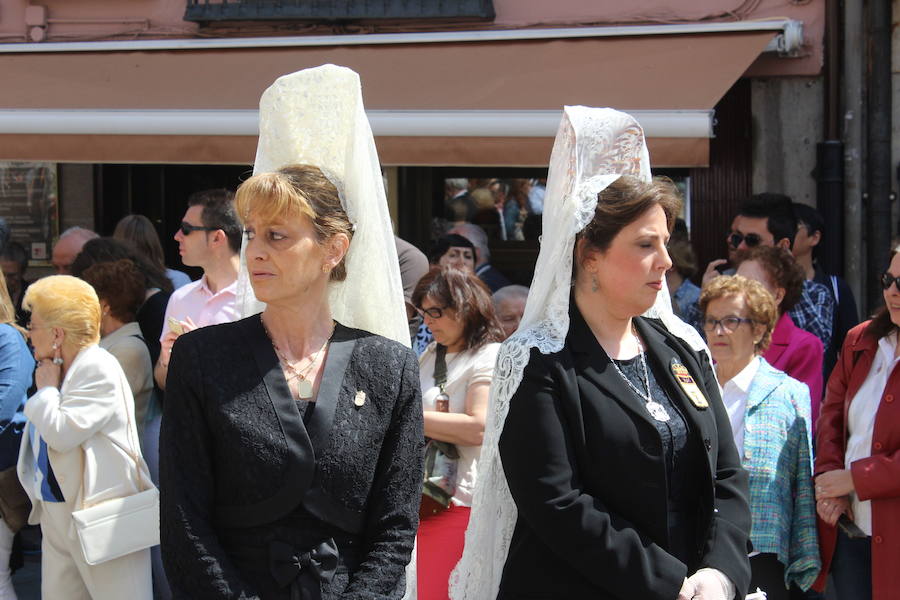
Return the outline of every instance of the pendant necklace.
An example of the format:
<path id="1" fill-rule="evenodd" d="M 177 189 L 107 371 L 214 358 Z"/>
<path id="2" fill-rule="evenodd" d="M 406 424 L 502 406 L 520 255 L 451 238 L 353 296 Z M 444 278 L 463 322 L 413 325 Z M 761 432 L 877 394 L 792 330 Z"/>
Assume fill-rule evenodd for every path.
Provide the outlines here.
<path id="1" fill-rule="evenodd" d="M 276 343 L 274 339 L 269 332 L 264 322 L 261 317 L 261 322 L 265 331 L 271 342 L 281 365 L 286 372 L 286 378 L 289 388 L 292 380 L 297 379 L 297 390 L 299 398 L 304 399 L 313 397 L 313 381 L 308 378 L 309 373 L 317 362 L 319 357 L 328 345 L 334 332 L 335 326 L 334 320 L 332 321 L 331 330 L 324 343 L 312 356 L 309 363 L 302 371 L 297 369 L 288 359 Z"/>
<path id="2" fill-rule="evenodd" d="M 633 325 L 632 330 L 639 347 L 640 356 L 646 387 L 646 394 L 639 390 L 622 371 L 614 359 L 607 354 L 612 365 L 619 375 L 626 383 L 641 399 L 645 401 L 645 407 L 650 415 L 656 420 L 662 422 L 670 421 L 670 416 L 664 406 L 660 403 L 652 399 L 649 375 L 643 345 Z"/>

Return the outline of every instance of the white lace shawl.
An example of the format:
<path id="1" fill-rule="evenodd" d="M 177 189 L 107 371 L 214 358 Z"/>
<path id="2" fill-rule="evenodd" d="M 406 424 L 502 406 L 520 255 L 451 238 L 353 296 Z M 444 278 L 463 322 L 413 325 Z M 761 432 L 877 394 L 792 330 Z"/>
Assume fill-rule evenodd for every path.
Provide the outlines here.
<path id="1" fill-rule="evenodd" d="M 522 321 L 517 332 L 502 345 L 496 363 L 479 466 L 478 480 L 462 558 L 451 576 L 450 596 L 454 600 L 486 600 L 496 598 L 503 569 L 517 517 L 517 512 L 506 481 L 498 450 L 498 443 L 512 397 L 519 385 L 532 347 L 546 354 L 561 350 L 569 327 L 569 306 L 575 237 L 593 218 L 600 192 L 623 174 L 650 180 L 650 164 L 642 129 L 633 117 L 609 108 L 565 107 L 551 156 L 545 199 L 540 252 Z M 673 314 L 668 290 L 664 287 L 655 304 L 645 315 L 661 319 L 672 333 L 684 339 L 695 349 L 705 350 L 706 346 L 697 332 Z"/>
<path id="2" fill-rule="evenodd" d="M 279 77 L 263 94 L 260 103 L 260 131 L 254 173 L 268 172 L 292 164 L 307 164 L 319 167 L 340 192 L 342 204 L 355 230 L 345 260 L 347 277 L 343 282 L 331 284 L 329 300 L 333 316 L 343 324 L 387 337 L 410 346 L 410 341 L 398 261 L 379 162 L 370 125 L 364 110 L 359 75 L 350 69 L 328 64 Z M 248 277 L 244 252 L 242 247 L 237 295 L 242 317 L 257 313 L 265 307 L 255 297 Z"/>

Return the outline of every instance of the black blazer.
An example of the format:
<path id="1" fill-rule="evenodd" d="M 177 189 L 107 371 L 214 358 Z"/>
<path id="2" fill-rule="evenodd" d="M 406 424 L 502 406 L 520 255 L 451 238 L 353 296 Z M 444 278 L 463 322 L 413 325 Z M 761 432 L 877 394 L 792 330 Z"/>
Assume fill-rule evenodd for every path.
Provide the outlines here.
<path id="1" fill-rule="evenodd" d="M 422 480 L 424 433 L 417 360 L 413 352 L 400 344 L 366 332 L 337 325 L 327 353 L 321 385 L 310 418 L 302 419 L 289 390 L 271 343 L 257 315 L 237 322 L 202 328 L 180 337 L 174 346 L 167 379 L 167 394 L 161 432 L 161 533 L 164 564 L 175 597 L 197 599 L 282 597 L 265 591 L 273 587 L 266 569 L 246 569 L 233 550 L 244 545 L 225 542 L 244 531 L 260 532 L 260 543 L 272 543 L 267 524 L 290 522 L 299 509 L 313 520 L 309 528 L 325 537 L 353 541 L 359 554 L 341 581 L 327 589 L 324 598 L 400 598 L 405 587 L 404 570 L 410 558 L 417 526 Z M 287 528 L 287 537 L 304 536 Z"/>
<path id="2" fill-rule="evenodd" d="M 704 474 L 696 538 L 696 563 L 688 566 L 666 551 L 668 541 L 666 471 L 659 434 L 645 408 L 612 366 L 573 302 L 569 332 L 563 350 L 546 356 L 533 349 L 520 386 L 512 399 L 499 444 L 503 467 L 518 510 L 518 518 L 501 583 L 499 598 L 623 600 L 675 600 L 685 577 L 701 566 L 722 570 L 736 586 L 738 597 L 743 598 L 750 581 L 748 479 L 734 445 L 730 423 L 706 356 L 691 349 L 657 322 L 641 318 L 634 319 L 657 378 L 683 413 L 690 431 L 689 443 L 703 445 L 699 455 L 708 457 L 708 468 L 698 469 Z M 676 382 L 671 370 L 672 358 L 685 365 L 710 405 L 705 409 L 696 408 Z"/>

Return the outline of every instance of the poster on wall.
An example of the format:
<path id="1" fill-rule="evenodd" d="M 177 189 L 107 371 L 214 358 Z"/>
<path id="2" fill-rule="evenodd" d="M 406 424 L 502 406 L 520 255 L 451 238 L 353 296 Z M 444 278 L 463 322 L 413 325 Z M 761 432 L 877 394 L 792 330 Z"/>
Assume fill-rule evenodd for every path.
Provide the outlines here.
<path id="1" fill-rule="evenodd" d="M 0 162 L 0 215 L 9 225 L 11 232 L 11 239 L 21 244 L 27 250 L 31 265 L 47 265 L 52 243 L 59 233 L 57 183 L 57 163 L 31 162 Z"/>

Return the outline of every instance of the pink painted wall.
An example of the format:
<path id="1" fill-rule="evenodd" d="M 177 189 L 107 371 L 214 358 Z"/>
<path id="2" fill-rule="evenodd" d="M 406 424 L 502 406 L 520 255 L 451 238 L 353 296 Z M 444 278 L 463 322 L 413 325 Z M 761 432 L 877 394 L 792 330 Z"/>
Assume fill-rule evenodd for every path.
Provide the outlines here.
<path id="1" fill-rule="evenodd" d="M 751 12 L 734 12 L 747 2 L 740 0 L 694 0 L 677 2 L 660 0 L 555 0 L 494 0 L 496 18 L 493 24 L 475 23 L 472 28 L 498 27 L 503 28 L 519 27 L 702 22 L 746 20 L 786 17 L 804 21 L 805 43 L 803 57 L 788 59 L 762 56 L 747 73 L 756 76 L 779 75 L 814 75 L 819 73 L 822 61 L 822 40 L 824 25 L 824 0 L 760 0 Z M 32 0 L 33 4 L 46 6 L 49 19 L 91 19 L 90 23 L 51 23 L 46 30 L 46 41 L 62 41 L 108 39 L 150 39 L 172 37 L 196 37 L 197 25 L 182 20 L 186 0 L 132 0 L 112 2 L 108 0 Z M 25 9 L 29 0 L 0 0 L 0 43 L 26 41 Z M 284 35 L 300 32 L 282 27 L 277 31 L 263 24 L 243 25 L 239 28 L 221 29 L 215 35 Z M 440 29 L 440 25 L 418 23 L 409 29 Z M 140 23 L 117 22 L 126 19 L 146 19 Z M 321 33 L 332 29 L 324 26 L 316 32 Z"/>

